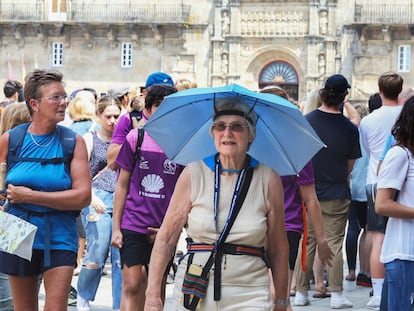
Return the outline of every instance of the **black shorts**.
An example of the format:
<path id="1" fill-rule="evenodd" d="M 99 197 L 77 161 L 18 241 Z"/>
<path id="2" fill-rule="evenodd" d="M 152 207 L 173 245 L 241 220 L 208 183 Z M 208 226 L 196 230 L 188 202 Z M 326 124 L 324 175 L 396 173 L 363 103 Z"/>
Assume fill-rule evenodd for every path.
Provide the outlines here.
<path id="1" fill-rule="evenodd" d="M 148 240 L 149 236 L 144 234 L 135 232 L 130 230 L 122 229 L 121 230 L 123 237 L 123 247 L 120 249 L 121 267 L 125 266 L 129 267 L 137 265 L 144 265 L 147 270 L 150 261 L 151 253 L 153 248 L 153 244 Z M 172 266 L 174 258 L 174 251 L 165 272 L 167 274 Z"/>
<path id="2" fill-rule="evenodd" d="M 0 252 L 0 272 L 10 275 L 22 277 L 27 276 L 32 276 L 39 275 L 48 270 L 55 267 L 66 266 L 75 267 L 77 257 L 77 253 L 75 252 L 63 250 L 51 250 L 50 253 L 51 261 L 51 265 L 47 267 L 44 266 L 44 250 L 34 249 L 32 255 L 31 261 L 26 260 L 15 255 L 12 255 L 4 252 Z"/>
<path id="3" fill-rule="evenodd" d="M 299 243 L 301 237 L 301 233 L 293 231 L 288 231 L 286 232 L 289 245 L 289 266 L 290 270 L 294 270 L 297 257 L 298 253 Z"/>
<path id="4" fill-rule="evenodd" d="M 351 203 L 350 209 L 355 208 L 355 209 L 357 216 L 358 223 L 360 227 L 360 228 L 365 229 L 366 225 L 367 225 L 368 207 L 368 203 L 354 200 L 352 200 Z"/>
<path id="5" fill-rule="evenodd" d="M 150 260 L 150 256 L 152 251 L 153 245 L 148 239 L 148 235 L 143 234 L 132 231 L 131 230 L 121 229 L 122 234 L 123 238 L 123 245 L 120 249 L 121 267 L 125 266 L 129 267 L 137 265 L 148 265 Z"/>
<path id="6" fill-rule="evenodd" d="M 378 232 L 385 233 L 386 226 L 388 219 L 388 217 L 380 215 L 375 212 L 375 202 L 372 200 L 375 200 L 376 192 L 376 187 L 374 188 L 373 189 L 371 185 L 367 185 L 367 200 L 368 200 L 367 229 L 369 231 L 374 231 Z"/>

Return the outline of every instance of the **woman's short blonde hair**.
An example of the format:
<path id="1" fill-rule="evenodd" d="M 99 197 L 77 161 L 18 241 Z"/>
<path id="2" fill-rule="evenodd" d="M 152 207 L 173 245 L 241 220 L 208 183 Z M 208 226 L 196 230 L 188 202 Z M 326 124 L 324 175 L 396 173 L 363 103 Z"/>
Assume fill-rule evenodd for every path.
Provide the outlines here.
<path id="1" fill-rule="evenodd" d="M 197 88 L 197 83 L 188 79 L 184 78 L 182 78 L 177 80 L 176 79 L 175 86 L 178 92 L 179 91 L 180 91 L 192 88 Z"/>
<path id="2" fill-rule="evenodd" d="M 95 111 L 96 109 L 94 104 L 90 101 L 87 99 L 83 97 L 74 97 L 70 102 L 68 106 L 68 110 L 70 118 L 74 121 L 89 120 L 91 120 L 95 118 Z"/>
<path id="3" fill-rule="evenodd" d="M 7 131 L 21 124 L 26 123 L 31 121 L 30 113 L 25 102 L 20 102 L 18 103 L 14 103 L 10 104 L 3 109 L 1 116 L 0 131 L 0 135 L 4 134 Z"/>

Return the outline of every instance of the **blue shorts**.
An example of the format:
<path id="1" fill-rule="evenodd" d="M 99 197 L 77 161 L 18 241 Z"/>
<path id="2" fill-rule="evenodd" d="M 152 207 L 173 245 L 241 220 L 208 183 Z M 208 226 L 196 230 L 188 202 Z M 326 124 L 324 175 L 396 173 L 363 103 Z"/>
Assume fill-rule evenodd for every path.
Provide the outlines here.
<path id="1" fill-rule="evenodd" d="M 39 275 L 48 270 L 57 267 L 62 266 L 66 266 L 75 267 L 77 257 L 77 253 L 75 252 L 64 250 L 51 250 L 50 253 L 51 261 L 51 265 L 47 267 L 44 266 L 44 250 L 34 249 L 32 255 L 32 260 L 30 261 L 11 254 L 0 251 L 0 272 L 10 275 L 22 277 L 34 276 Z"/>

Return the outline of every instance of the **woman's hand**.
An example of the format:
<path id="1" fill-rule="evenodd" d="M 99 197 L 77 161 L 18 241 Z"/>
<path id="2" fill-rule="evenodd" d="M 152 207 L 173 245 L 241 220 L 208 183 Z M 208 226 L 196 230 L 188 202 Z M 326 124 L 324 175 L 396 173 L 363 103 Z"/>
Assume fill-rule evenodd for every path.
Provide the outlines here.
<path id="1" fill-rule="evenodd" d="M 11 184 L 9 184 L 7 188 L 7 198 L 10 202 L 11 203 L 15 204 L 22 203 L 30 203 L 30 198 L 32 191 L 30 188 L 22 186 L 15 186 Z"/>
<path id="2" fill-rule="evenodd" d="M 93 207 L 97 214 L 105 214 L 106 212 L 106 206 L 102 200 L 96 195 L 93 192 L 92 197 L 91 206 Z"/>
<path id="3" fill-rule="evenodd" d="M 123 246 L 123 238 L 122 234 L 120 230 L 113 230 L 112 234 L 111 245 L 112 246 L 119 248 L 122 248 Z"/>

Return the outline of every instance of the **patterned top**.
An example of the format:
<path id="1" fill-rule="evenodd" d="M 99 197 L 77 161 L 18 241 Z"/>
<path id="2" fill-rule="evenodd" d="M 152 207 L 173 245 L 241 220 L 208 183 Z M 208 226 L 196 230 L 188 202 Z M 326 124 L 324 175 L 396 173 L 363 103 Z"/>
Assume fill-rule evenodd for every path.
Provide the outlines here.
<path id="1" fill-rule="evenodd" d="M 100 189 L 111 193 L 115 191 L 116 177 L 116 171 L 111 170 L 107 166 L 107 152 L 110 142 L 105 142 L 97 135 L 96 131 L 91 132 L 93 139 L 93 147 L 90 158 L 89 163 L 90 174 L 93 179 L 92 183 L 92 187 L 96 189 Z"/>

